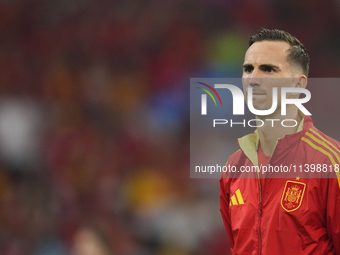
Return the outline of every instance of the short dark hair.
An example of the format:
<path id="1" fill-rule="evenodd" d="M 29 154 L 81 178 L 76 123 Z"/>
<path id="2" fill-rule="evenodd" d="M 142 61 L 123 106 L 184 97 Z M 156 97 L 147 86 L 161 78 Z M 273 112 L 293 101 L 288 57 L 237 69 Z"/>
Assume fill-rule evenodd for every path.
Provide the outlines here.
<path id="1" fill-rule="evenodd" d="M 306 49 L 302 43 L 298 39 L 287 32 L 281 30 L 275 29 L 266 29 L 264 28 L 256 34 L 252 36 L 249 41 L 249 47 L 256 42 L 265 41 L 281 41 L 289 43 L 291 47 L 289 50 L 290 52 L 287 59 L 290 63 L 296 64 L 302 68 L 304 74 L 308 77 L 309 69 L 309 62 L 310 60 Z"/>

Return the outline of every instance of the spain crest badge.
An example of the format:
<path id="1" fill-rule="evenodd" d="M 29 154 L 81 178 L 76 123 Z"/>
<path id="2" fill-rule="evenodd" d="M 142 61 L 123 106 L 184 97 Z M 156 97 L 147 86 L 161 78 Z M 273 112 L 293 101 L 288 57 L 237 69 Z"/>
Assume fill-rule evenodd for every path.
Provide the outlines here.
<path id="1" fill-rule="evenodd" d="M 286 212 L 291 212 L 297 210 L 301 205 L 303 198 L 306 186 L 306 184 L 301 182 L 291 181 L 287 181 L 283 192 L 281 201 L 281 205 Z"/>

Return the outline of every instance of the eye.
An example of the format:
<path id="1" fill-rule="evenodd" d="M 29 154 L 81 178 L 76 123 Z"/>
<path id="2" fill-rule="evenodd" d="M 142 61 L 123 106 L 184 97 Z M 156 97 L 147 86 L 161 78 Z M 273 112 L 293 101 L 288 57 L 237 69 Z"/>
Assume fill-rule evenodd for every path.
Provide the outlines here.
<path id="1" fill-rule="evenodd" d="M 272 73 L 270 72 L 275 72 L 275 71 L 272 67 L 268 66 L 266 66 L 262 69 L 266 72 Z"/>
<path id="2" fill-rule="evenodd" d="M 247 73 L 251 73 L 252 72 L 254 68 L 251 66 L 245 66 L 244 68 L 244 72 Z"/>

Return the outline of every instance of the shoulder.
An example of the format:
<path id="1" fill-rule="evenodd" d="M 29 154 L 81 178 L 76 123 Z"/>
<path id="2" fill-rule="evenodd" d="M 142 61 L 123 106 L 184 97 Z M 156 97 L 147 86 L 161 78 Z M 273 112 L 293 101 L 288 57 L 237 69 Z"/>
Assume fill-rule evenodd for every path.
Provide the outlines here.
<path id="1" fill-rule="evenodd" d="M 244 163 L 247 157 L 241 149 L 238 150 L 230 156 L 226 164 L 227 169 L 230 168 L 238 169 L 240 167 L 238 166 L 244 165 Z M 222 172 L 221 177 L 221 179 L 227 179 L 234 178 L 236 173 L 234 173 L 231 171 L 225 171 L 227 172 Z"/>
<path id="2" fill-rule="evenodd" d="M 314 127 L 310 129 L 311 132 L 315 134 L 315 135 L 320 137 L 320 138 L 326 142 L 335 146 L 338 148 L 340 148 L 340 142 L 329 136 L 325 134 L 318 129 Z"/>
<path id="3" fill-rule="evenodd" d="M 324 142 L 329 145 L 337 147 L 339 150 L 340 146 L 340 142 L 325 134 L 315 127 L 312 120 L 310 116 L 305 116 L 304 121 L 303 133 L 304 131 L 303 137 L 318 143 L 321 144 Z"/>
<path id="4" fill-rule="evenodd" d="M 321 151 L 325 149 L 326 150 L 333 153 L 340 153 L 340 142 L 325 134 L 315 127 L 314 126 L 310 128 L 304 133 L 304 134 L 301 139 L 304 142 L 314 149 L 317 150 Z"/>
<path id="5" fill-rule="evenodd" d="M 325 134 L 318 129 L 314 127 L 309 128 L 304 134 L 301 138 L 305 147 L 305 151 L 309 160 L 306 162 L 314 164 L 321 164 L 325 163 L 330 165 L 334 171 L 329 171 L 330 177 L 335 177 L 339 179 L 339 185 L 340 183 L 340 174 L 339 170 L 340 166 L 340 142 L 329 136 Z"/>
<path id="6" fill-rule="evenodd" d="M 236 163 L 241 160 L 244 155 L 243 151 L 240 149 L 238 150 L 229 157 L 227 164 L 234 163 Z"/>

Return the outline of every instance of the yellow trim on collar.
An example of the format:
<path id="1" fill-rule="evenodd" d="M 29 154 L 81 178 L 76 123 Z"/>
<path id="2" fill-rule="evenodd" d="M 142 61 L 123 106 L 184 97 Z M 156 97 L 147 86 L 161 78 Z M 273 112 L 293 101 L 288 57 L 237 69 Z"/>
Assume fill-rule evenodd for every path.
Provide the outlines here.
<path id="1" fill-rule="evenodd" d="M 302 119 L 300 122 L 298 126 L 297 132 L 299 132 L 303 130 L 304 120 L 305 116 L 299 108 L 298 113 Z"/>
<path id="2" fill-rule="evenodd" d="M 240 147 L 244 153 L 250 160 L 253 164 L 254 166 L 258 166 L 258 159 L 257 152 L 259 144 L 259 138 L 256 130 L 255 132 L 242 137 L 243 138 L 239 138 L 238 141 Z"/>
<path id="3" fill-rule="evenodd" d="M 259 144 L 259 139 L 258 132 L 257 128 L 254 133 L 249 134 L 238 139 L 238 142 L 240 147 L 244 153 L 249 159 L 253 164 L 254 166 L 258 166 L 258 157 L 257 153 Z M 299 132 L 303 130 L 304 120 L 305 115 L 299 110 L 298 113 L 301 117 L 302 119 L 299 124 L 298 127 L 297 132 Z"/>

